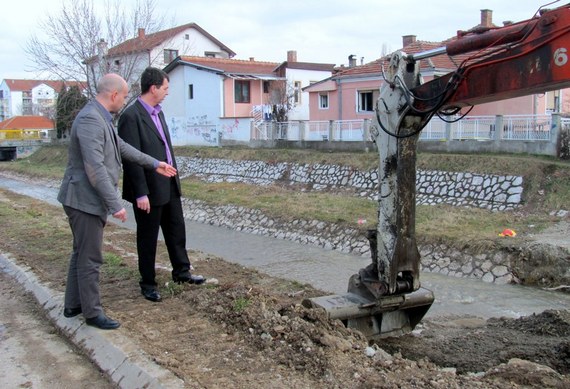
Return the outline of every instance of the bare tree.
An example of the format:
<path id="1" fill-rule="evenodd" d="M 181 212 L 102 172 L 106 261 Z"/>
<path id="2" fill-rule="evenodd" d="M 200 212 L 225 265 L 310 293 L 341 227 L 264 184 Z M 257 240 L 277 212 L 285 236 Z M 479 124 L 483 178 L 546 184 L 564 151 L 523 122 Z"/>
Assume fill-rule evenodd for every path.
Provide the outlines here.
<path id="1" fill-rule="evenodd" d="M 132 72 L 137 68 L 131 63 L 137 60 L 136 55 L 127 56 L 128 63 L 122 63 L 120 67 L 106 61 L 104 47 L 112 47 L 135 36 L 140 27 L 149 32 L 159 31 L 165 23 L 166 17 L 157 13 L 155 0 L 137 0 L 133 7 L 128 9 L 118 0 L 110 0 L 105 3 L 104 10 L 97 11 L 94 0 L 64 0 L 59 13 L 53 15 L 49 14 L 40 22 L 41 36 L 34 35 L 28 41 L 25 51 L 32 60 L 34 70 L 54 79 L 71 80 L 87 83 L 88 94 L 92 96 L 95 92 L 95 83 L 99 75 L 113 70 L 127 80 L 132 79 Z"/>
<path id="2" fill-rule="evenodd" d="M 271 105 L 272 116 L 272 120 L 279 122 L 286 122 L 288 119 L 288 114 L 292 107 L 295 94 L 295 90 L 292 86 L 288 85 L 286 81 L 283 80 L 279 81 L 274 81 L 270 84 L 268 96 L 265 103 Z"/>

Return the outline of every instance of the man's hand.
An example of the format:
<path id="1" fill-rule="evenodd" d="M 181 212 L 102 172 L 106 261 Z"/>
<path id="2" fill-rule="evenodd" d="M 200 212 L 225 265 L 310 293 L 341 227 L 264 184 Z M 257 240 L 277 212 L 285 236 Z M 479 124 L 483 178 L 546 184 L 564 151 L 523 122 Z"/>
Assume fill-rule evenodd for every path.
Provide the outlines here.
<path id="1" fill-rule="evenodd" d="M 127 220 L 127 212 L 124 207 L 121 210 L 117 212 L 112 215 L 113 217 L 118 219 L 124 222 Z"/>
<path id="2" fill-rule="evenodd" d="M 159 165 L 156 170 L 158 173 L 168 177 L 172 177 L 176 175 L 177 174 L 177 170 L 172 166 L 164 162 L 159 162 Z"/>
<path id="3" fill-rule="evenodd" d="M 151 210 L 150 204 L 150 200 L 149 202 L 148 196 L 144 196 L 142 197 L 141 197 L 136 200 L 137 204 L 137 207 L 143 211 L 146 211 L 146 213 L 150 213 L 150 208 Z"/>

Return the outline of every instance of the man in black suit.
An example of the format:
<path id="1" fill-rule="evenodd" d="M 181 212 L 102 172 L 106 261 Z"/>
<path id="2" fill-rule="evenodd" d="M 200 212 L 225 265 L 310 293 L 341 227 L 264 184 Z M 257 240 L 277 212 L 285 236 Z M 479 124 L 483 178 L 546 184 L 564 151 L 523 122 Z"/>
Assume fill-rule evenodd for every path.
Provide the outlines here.
<path id="1" fill-rule="evenodd" d="M 175 282 L 185 282 L 199 284 L 204 283 L 204 277 L 191 275 L 191 265 L 187 254 L 185 224 L 181 201 L 181 190 L 179 176 L 168 178 L 148 173 L 137 165 L 125 161 L 123 181 L 123 198 L 133 204 L 134 215 L 137 223 L 137 246 L 139 265 L 141 294 L 147 299 L 154 302 L 161 301 L 161 297 L 157 288 L 155 266 L 155 261 L 159 229 L 161 227 L 172 267 L 172 277 Z M 118 133 L 123 140 L 143 152 L 161 161 L 168 161 L 176 167 L 169 131 L 160 104 L 168 94 L 169 86 L 169 76 L 163 71 L 156 68 L 148 67 L 141 76 L 141 94 L 132 105 L 125 109 L 119 120 Z"/>

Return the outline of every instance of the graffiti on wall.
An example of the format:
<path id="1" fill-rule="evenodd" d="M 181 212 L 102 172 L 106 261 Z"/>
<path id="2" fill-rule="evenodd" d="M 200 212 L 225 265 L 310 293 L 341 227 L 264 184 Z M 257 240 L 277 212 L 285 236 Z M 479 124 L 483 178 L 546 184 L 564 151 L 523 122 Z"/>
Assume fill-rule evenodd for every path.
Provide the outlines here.
<path id="1" fill-rule="evenodd" d="M 231 137 L 231 135 L 239 130 L 239 119 L 235 118 L 233 123 L 229 124 L 222 124 L 221 127 L 221 134 L 222 136 Z"/>
<path id="2" fill-rule="evenodd" d="M 218 135 L 217 126 L 210 121 L 206 115 L 201 116 L 187 117 L 171 117 L 169 125 L 172 141 L 176 144 L 192 144 L 199 140 L 206 143 L 206 144 L 217 145 L 218 141 Z"/>

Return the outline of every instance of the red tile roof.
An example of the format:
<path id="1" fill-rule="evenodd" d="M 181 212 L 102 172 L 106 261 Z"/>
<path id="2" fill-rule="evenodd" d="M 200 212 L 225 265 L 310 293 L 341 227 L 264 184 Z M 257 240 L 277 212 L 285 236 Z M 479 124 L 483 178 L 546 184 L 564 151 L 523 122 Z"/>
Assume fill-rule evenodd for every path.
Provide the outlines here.
<path id="1" fill-rule="evenodd" d="M 31 91 L 35 87 L 42 84 L 45 84 L 49 86 L 57 92 L 61 90 L 63 85 L 70 86 L 79 86 L 80 89 L 86 89 L 86 83 L 84 82 L 71 81 L 51 80 L 38 80 L 16 79 L 4 79 L 5 83 L 12 92 L 17 91 Z"/>
<path id="2" fill-rule="evenodd" d="M 335 77 L 344 78 L 362 75 L 382 75 L 382 67 L 387 70 L 389 63 L 391 54 L 366 64 L 349 68 L 340 68 Z M 461 55 L 451 57 L 446 54 L 443 54 L 421 60 L 420 67 L 422 71 L 431 70 L 438 70 L 446 72 L 455 70 L 467 56 Z M 446 45 L 445 43 L 437 42 L 416 41 L 401 49 L 407 54 L 415 54 L 435 49 Z"/>
<path id="3" fill-rule="evenodd" d="M 15 116 L 1 122 L 0 123 L 0 129 L 4 130 L 21 129 L 54 129 L 54 121 L 43 116 Z"/>
<path id="4" fill-rule="evenodd" d="M 273 71 L 278 65 L 278 63 L 247 60 L 227 59 L 206 57 L 188 56 L 180 56 L 180 61 L 186 62 L 211 68 L 221 70 L 227 73 L 245 74 L 254 75 L 273 75 Z"/>
<path id="5" fill-rule="evenodd" d="M 107 55 L 112 57 L 125 55 L 126 54 L 148 51 L 168 40 L 174 37 L 178 34 L 188 29 L 195 29 L 215 43 L 228 53 L 231 58 L 237 54 L 195 23 L 190 23 L 180 26 L 150 34 L 144 34 L 144 30 L 136 37 L 125 41 L 109 49 Z"/>

